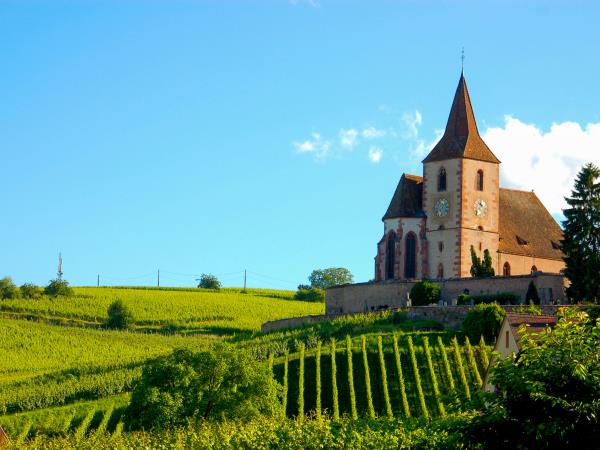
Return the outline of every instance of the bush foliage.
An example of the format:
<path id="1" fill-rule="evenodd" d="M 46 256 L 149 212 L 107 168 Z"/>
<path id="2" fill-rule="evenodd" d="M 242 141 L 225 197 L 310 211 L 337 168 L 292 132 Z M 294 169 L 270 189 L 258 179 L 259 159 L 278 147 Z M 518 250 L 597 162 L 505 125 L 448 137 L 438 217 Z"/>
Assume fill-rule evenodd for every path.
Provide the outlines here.
<path id="1" fill-rule="evenodd" d="M 122 300 L 116 300 L 109 306 L 108 311 L 108 319 L 106 323 L 106 328 L 117 329 L 127 329 L 132 327 L 134 323 L 134 318 L 132 313 L 130 309 L 124 304 Z"/>
<path id="2" fill-rule="evenodd" d="M 69 285 L 68 281 L 61 279 L 54 279 L 49 282 L 44 291 L 45 294 L 51 296 L 63 296 L 68 297 L 73 295 L 73 289 Z"/>
<path id="3" fill-rule="evenodd" d="M 200 279 L 199 281 L 198 288 L 220 290 L 222 286 L 220 282 L 216 276 L 209 274 L 202 274 Z"/>
<path id="4" fill-rule="evenodd" d="M 0 279 L 0 299 L 14 299 L 20 297 L 20 292 L 18 287 L 13 283 L 12 278 L 8 277 L 3 277 L 5 278 Z"/>
<path id="5" fill-rule="evenodd" d="M 189 419 L 203 420 L 218 419 L 231 419 L 246 420 L 259 416 L 282 416 L 282 410 L 279 398 L 280 387 L 273 379 L 267 365 L 254 360 L 247 352 L 219 343 L 204 351 L 196 353 L 186 349 L 177 349 L 169 356 L 158 358 L 146 364 L 143 369 L 141 377 L 134 387 L 129 405 L 125 413 L 126 424 L 131 429 L 163 429 L 186 424 Z"/>
<path id="6" fill-rule="evenodd" d="M 506 314 L 504 310 L 497 304 L 480 304 L 471 309 L 467 314 L 465 319 L 462 324 L 462 330 L 471 341 L 477 342 L 482 335 L 488 344 L 494 341 L 498 334 L 503 320 Z"/>
<path id="7" fill-rule="evenodd" d="M 326 293 L 323 289 L 315 288 L 308 286 L 303 286 L 301 285 L 295 295 L 295 300 L 308 301 L 324 301 Z"/>
<path id="8" fill-rule="evenodd" d="M 439 284 L 430 281 L 422 280 L 413 285 L 410 292 L 410 296 L 413 306 L 425 306 L 431 304 L 437 304 L 441 297 L 441 289 Z"/>

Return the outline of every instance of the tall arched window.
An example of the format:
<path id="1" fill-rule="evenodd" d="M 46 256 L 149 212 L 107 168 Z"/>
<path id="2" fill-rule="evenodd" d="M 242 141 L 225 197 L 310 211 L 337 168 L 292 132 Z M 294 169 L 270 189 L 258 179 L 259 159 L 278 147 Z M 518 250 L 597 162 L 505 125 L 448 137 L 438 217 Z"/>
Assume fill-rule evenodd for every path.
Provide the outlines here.
<path id="1" fill-rule="evenodd" d="M 386 255 L 386 262 L 385 279 L 393 279 L 394 277 L 395 256 L 396 238 L 396 233 L 393 231 L 391 231 L 388 237 Z"/>
<path id="2" fill-rule="evenodd" d="M 444 270 L 443 265 L 441 262 L 438 266 L 438 271 L 437 278 L 439 279 L 443 279 L 444 277 Z"/>
<path id="3" fill-rule="evenodd" d="M 510 266 L 508 262 L 505 262 L 503 268 L 503 276 L 507 277 L 511 275 L 510 270 Z"/>
<path id="4" fill-rule="evenodd" d="M 438 191 L 446 191 L 447 181 L 445 168 L 441 168 L 438 175 Z"/>
<path id="5" fill-rule="evenodd" d="M 531 273 L 532 275 L 536 273 L 538 270 L 536 266 L 534 264 L 531 268 Z"/>
<path id="6" fill-rule="evenodd" d="M 406 237 L 405 250 L 405 278 L 416 278 L 416 239 L 415 234 L 411 232 Z"/>
<path id="7" fill-rule="evenodd" d="M 479 191 L 483 191 L 483 185 L 484 177 L 483 170 L 479 169 L 477 173 L 476 184 L 476 189 Z"/>

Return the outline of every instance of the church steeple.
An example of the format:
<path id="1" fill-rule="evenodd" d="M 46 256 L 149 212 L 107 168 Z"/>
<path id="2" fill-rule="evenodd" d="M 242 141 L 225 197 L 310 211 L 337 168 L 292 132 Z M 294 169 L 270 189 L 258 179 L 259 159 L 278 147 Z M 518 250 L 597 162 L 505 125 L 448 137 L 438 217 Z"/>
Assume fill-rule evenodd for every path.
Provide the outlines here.
<path id="1" fill-rule="evenodd" d="M 451 109 L 445 131 L 443 136 L 423 162 L 439 161 L 456 158 L 464 158 L 497 163 L 501 163 L 500 162 L 485 143 L 479 134 L 468 91 L 464 75 L 461 71 L 461 76 L 457 87 Z"/>

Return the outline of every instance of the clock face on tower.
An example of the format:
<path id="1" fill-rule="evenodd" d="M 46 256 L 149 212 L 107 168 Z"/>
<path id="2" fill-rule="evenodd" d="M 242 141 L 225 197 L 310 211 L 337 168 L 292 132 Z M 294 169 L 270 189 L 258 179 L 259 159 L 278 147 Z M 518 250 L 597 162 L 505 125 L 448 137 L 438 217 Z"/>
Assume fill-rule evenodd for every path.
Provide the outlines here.
<path id="1" fill-rule="evenodd" d="M 447 199 L 443 198 L 441 198 L 436 202 L 435 207 L 435 212 L 438 217 L 444 217 L 448 215 L 449 211 L 449 203 Z"/>
<path id="2" fill-rule="evenodd" d="M 474 207 L 474 211 L 476 216 L 480 217 L 484 217 L 487 211 L 487 206 L 484 200 L 479 199 L 475 202 Z"/>

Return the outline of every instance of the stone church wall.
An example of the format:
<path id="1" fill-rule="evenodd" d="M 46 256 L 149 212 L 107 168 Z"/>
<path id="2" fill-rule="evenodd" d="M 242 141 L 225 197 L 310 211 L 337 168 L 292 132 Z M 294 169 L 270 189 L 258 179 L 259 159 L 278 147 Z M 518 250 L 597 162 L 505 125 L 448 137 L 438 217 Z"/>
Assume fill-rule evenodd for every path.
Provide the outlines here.
<path id="1" fill-rule="evenodd" d="M 496 271 L 497 274 L 503 274 L 503 267 L 505 262 L 509 262 L 511 273 L 511 275 L 526 275 L 531 273 L 531 269 L 534 265 L 538 271 L 544 272 L 557 273 L 564 269 L 565 265 L 563 260 L 556 260 L 539 258 L 527 256 L 498 253 L 498 265 Z"/>
<path id="2" fill-rule="evenodd" d="M 457 297 L 468 289 L 470 295 L 493 294 L 504 292 L 510 292 L 519 296 L 523 303 L 529 283 L 532 279 L 536 286 L 543 304 L 549 304 L 555 301 L 564 302 L 565 298 L 564 287 L 564 277 L 556 274 L 538 273 L 534 275 L 529 275 L 505 277 L 495 277 L 486 279 L 460 278 L 442 280 L 438 282 L 441 286 L 441 293 L 442 301 L 449 305 L 455 304 Z M 360 283 L 332 288 L 327 291 L 326 304 L 326 315 L 332 315 L 374 311 L 384 308 L 395 308 L 407 306 L 408 295 L 414 283 L 396 280 L 378 282 Z"/>

